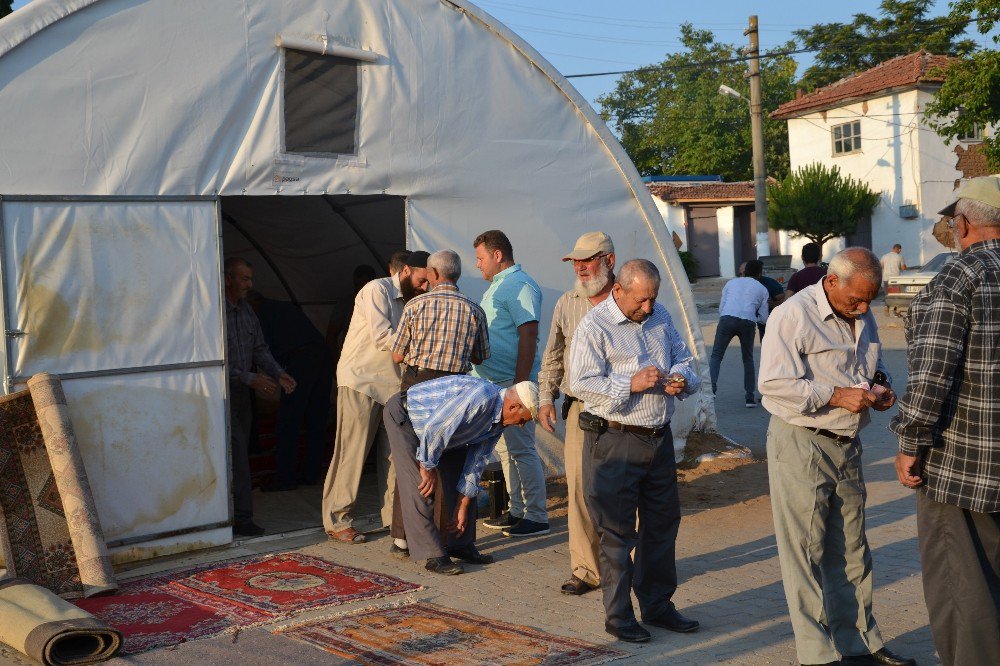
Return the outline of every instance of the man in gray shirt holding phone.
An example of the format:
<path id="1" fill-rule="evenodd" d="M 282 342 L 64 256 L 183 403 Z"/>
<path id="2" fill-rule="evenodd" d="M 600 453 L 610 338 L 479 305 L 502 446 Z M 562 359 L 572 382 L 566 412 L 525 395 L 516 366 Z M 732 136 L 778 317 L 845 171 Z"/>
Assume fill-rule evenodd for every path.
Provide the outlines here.
<path id="1" fill-rule="evenodd" d="M 864 527 L 865 489 L 858 432 L 870 422 L 869 408 L 885 411 L 896 402 L 882 358 L 876 322 L 869 309 L 882 284 L 880 260 L 866 248 L 849 248 L 835 255 L 823 280 L 798 292 L 771 315 L 762 347 L 758 388 L 765 408 L 772 414 L 767 437 L 770 491 L 781 572 L 799 660 L 803 664 L 880 664 L 902 666 L 916 663 L 887 650 L 872 613 L 872 558 Z"/>

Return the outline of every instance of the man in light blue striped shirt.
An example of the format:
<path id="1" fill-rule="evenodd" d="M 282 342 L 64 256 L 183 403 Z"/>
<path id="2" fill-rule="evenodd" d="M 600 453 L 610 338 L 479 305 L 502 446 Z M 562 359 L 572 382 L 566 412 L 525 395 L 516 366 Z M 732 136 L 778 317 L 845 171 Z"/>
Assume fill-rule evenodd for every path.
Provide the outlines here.
<path id="1" fill-rule="evenodd" d="M 694 361 L 665 308 L 655 302 L 660 284 L 659 272 L 651 262 L 639 259 L 625 263 L 610 296 L 582 318 L 572 341 L 570 360 L 570 388 L 586 407 L 578 419 L 585 433 L 583 471 L 585 499 L 600 536 L 600 579 L 606 615 L 606 632 L 628 642 L 646 642 L 652 636 L 637 622 L 630 595 L 634 588 L 644 623 L 679 632 L 695 631 L 699 624 L 682 616 L 670 600 L 677 587 L 675 545 L 680 516 L 673 445 L 669 422 L 674 410 L 674 399 L 697 392 L 701 384 Z M 637 534 L 635 517 L 638 510 L 639 530 Z"/>
<path id="2" fill-rule="evenodd" d="M 426 381 L 413 386 L 404 394 L 395 394 L 386 405 L 383 417 L 388 434 L 396 473 L 403 520 L 410 556 L 415 559 L 427 559 L 426 569 L 436 573 L 459 574 L 464 570 L 448 556 L 475 563 L 492 563 L 492 557 L 480 554 L 475 547 L 476 498 L 480 491 L 478 483 L 486 463 L 505 427 L 527 423 L 538 414 L 538 388 L 534 382 L 521 382 L 510 388 L 502 388 L 485 380 L 464 375 L 456 375 Z M 445 548 L 441 534 L 434 525 L 434 492 L 443 492 L 446 509 L 454 518 L 449 546 Z M 441 488 L 437 488 L 435 469 L 441 473 Z"/>

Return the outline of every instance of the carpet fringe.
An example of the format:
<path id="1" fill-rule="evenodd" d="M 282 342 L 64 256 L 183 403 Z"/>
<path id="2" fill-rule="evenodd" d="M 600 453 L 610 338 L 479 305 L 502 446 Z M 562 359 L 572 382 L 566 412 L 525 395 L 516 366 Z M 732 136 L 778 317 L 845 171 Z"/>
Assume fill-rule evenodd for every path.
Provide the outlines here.
<path id="1" fill-rule="evenodd" d="M 302 616 L 310 611 L 302 611 L 293 617 L 280 620 L 268 629 L 273 633 L 281 633 L 303 625 L 327 621 L 362 613 L 401 607 L 414 604 L 420 601 L 412 594 L 427 589 L 422 587 L 403 597 L 385 603 L 369 604 L 363 607 L 351 609 L 304 618 Z"/>

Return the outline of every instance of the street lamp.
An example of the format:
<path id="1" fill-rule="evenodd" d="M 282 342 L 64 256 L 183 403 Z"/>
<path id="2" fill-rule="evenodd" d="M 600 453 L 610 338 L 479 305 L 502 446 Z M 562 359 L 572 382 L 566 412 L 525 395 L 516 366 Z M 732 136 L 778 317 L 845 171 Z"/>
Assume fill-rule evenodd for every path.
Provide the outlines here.
<path id="1" fill-rule="evenodd" d="M 754 180 L 756 228 L 756 242 L 758 258 L 770 254 L 770 248 L 767 223 L 766 172 L 764 162 L 763 135 L 760 105 L 755 109 L 753 102 L 731 87 L 721 84 L 718 89 L 718 94 L 746 101 L 750 108 L 752 131 L 752 145 Z"/>
<path id="2" fill-rule="evenodd" d="M 739 99 L 745 99 L 739 92 L 732 88 L 723 84 L 718 87 L 719 94 Z"/>

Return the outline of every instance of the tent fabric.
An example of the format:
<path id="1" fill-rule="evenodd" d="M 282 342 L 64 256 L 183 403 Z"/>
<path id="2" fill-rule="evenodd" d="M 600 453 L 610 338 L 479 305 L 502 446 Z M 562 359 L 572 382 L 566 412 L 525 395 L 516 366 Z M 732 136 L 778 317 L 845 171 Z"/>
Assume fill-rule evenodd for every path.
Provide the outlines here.
<path id="1" fill-rule="evenodd" d="M 24 377 L 43 372 L 70 373 L 205 361 L 222 361 L 220 277 L 216 269 L 219 255 L 215 202 L 129 203 L 4 201 L 3 205 L 6 287 L 12 326 L 25 334 L 11 341 L 11 366 L 15 376 Z"/>
<path id="2" fill-rule="evenodd" d="M 488 284 L 476 272 L 472 240 L 485 229 L 503 229 L 511 239 L 516 258 L 543 289 L 542 331 L 548 331 L 552 306 L 574 277 L 560 258 L 580 234 L 601 228 L 612 235 L 620 262 L 637 257 L 653 260 L 664 276 L 660 299 L 701 362 L 706 356 L 693 298 L 672 241 L 649 194 L 621 146 L 588 103 L 537 52 L 501 24 L 465 0 L 152 0 L 36 0 L 0 21 L 0 195 L 219 197 L 220 207 L 245 233 L 220 219 L 226 254 L 260 255 L 262 282 L 300 302 L 335 301 L 350 293 L 349 273 L 357 263 L 378 263 L 401 243 L 411 249 L 456 249 L 466 267 L 460 288 L 479 299 Z M 285 74 L 278 36 L 368 51 L 378 58 L 360 63 L 355 155 L 285 153 Z M 220 269 L 202 252 L 187 266 L 196 275 L 185 289 L 202 299 L 185 314 L 201 323 L 175 318 L 177 330 L 155 321 L 146 344 L 130 344 L 133 322 L 125 316 L 126 341 L 95 352 L 55 345 L 51 354 L 22 354 L 26 340 L 13 340 L 7 372 L 93 367 L 191 358 L 210 359 L 216 348 L 208 333 L 221 327 L 221 314 L 206 300 Z M 133 276 L 97 261 L 76 266 L 75 282 L 61 266 L 47 283 L 98 310 L 94 294 L 126 284 Z M 17 236 L 27 218 L 49 229 L 73 227 L 82 207 L 69 203 L 38 208 L 5 201 L 0 211 Z M 674 433 L 683 438 L 694 427 L 714 428 L 713 399 L 705 393 L 683 402 L 674 417 Z M 33 310 L 28 290 L 18 290 L 16 253 L 28 248 L 19 240 L 1 259 L 7 278 L 6 309 L 20 318 Z M 190 240 L 195 232 L 167 214 L 150 213 L 148 242 L 177 258 L 171 228 Z M 226 389 L 209 370 L 186 376 L 210 410 Z M 102 208 L 108 225 L 135 230 L 142 222 L 131 205 L 111 201 Z M 147 507 L 135 506 L 106 525 L 109 535 L 134 534 Z M 44 247 L 48 263 L 59 264 L 63 257 L 54 243 Z M 213 430 L 212 455 L 225 448 L 224 436 Z M 145 445 L 149 454 L 166 448 L 155 438 Z M 174 294 L 159 288 L 155 296 L 171 304 Z M 185 524 L 156 515 L 150 524 Z M 93 436 L 94 454 L 110 450 Z M 28 234 L 34 243 L 53 231 Z M 106 484 L 123 483 L 109 471 Z M 322 326 L 323 311 L 309 313 Z"/>

